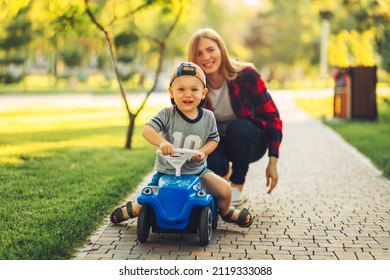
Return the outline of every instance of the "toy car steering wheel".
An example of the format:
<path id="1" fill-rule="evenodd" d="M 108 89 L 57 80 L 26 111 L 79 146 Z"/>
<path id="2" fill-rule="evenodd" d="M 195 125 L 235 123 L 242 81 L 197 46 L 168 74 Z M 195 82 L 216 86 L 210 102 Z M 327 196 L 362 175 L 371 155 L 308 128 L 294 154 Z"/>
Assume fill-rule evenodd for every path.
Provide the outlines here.
<path id="1" fill-rule="evenodd" d="M 162 155 L 161 150 L 159 149 L 155 152 L 164 158 L 166 160 L 175 168 L 176 172 L 175 176 L 180 176 L 180 171 L 182 166 L 186 161 L 191 159 L 192 155 L 201 155 L 201 152 L 200 152 L 196 150 L 181 148 L 175 148 L 174 150 L 174 154 L 173 156 L 167 155 Z"/>

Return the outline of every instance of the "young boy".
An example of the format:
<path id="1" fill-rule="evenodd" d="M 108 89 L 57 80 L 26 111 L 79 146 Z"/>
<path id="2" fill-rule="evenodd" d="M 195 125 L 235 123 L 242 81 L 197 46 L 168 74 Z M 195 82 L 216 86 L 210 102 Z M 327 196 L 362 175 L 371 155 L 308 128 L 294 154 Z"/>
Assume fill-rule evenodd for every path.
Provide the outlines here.
<path id="1" fill-rule="evenodd" d="M 191 161 L 184 163 L 181 170 L 181 174 L 197 174 L 201 179 L 202 188 L 215 197 L 218 210 L 220 215 L 225 222 L 234 223 L 241 227 L 249 227 L 254 219 L 247 209 L 238 210 L 230 207 L 232 191 L 229 183 L 210 170 L 206 168 L 206 157 L 218 146 L 219 138 L 215 118 L 212 112 L 202 108 L 207 92 L 205 75 L 199 66 L 190 62 L 182 62 L 175 69 L 171 77 L 169 91 L 171 100 L 174 105 L 161 110 L 144 126 L 143 135 L 146 140 L 160 149 L 163 155 L 173 156 L 176 148 L 194 149 L 201 152 L 201 156 L 193 156 Z M 137 217 L 141 206 L 136 202 L 129 202 L 125 205 L 117 208 L 110 214 L 111 223 L 119 223 L 130 218 Z M 152 179 L 151 186 L 158 186 L 158 181 L 162 174 L 175 174 L 175 169 L 161 157 L 157 155 L 155 163 L 156 172 Z"/>

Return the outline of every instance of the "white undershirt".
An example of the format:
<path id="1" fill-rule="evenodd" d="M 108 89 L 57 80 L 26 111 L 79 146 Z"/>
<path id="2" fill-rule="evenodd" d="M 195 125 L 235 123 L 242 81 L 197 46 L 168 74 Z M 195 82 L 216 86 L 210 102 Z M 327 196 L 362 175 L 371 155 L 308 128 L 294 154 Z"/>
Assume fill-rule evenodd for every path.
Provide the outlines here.
<path id="1" fill-rule="evenodd" d="M 227 81 L 226 80 L 220 88 L 216 89 L 209 88 L 208 97 L 213 106 L 213 110 L 217 123 L 218 131 L 221 136 L 226 136 L 226 130 L 228 125 L 232 120 L 237 119 L 232 109 L 229 94 Z"/>

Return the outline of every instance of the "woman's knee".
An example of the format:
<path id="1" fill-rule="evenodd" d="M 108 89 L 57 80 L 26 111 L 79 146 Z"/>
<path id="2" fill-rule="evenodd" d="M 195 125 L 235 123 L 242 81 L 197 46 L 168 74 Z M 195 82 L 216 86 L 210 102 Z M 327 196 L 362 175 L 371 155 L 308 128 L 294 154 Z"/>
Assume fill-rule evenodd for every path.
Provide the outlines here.
<path id="1" fill-rule="evenodd" d="M 242 119 L 238 119 L 233 121 L 229 124 L 229 125 L 227 129 L 227 137 L 229 145 L 232 145 L 232 143 L 242 144 L 247 145 L 253 139 L 256 127 L 249 121 L 247 120 Z"/>
<path id="2" fill-rule="evenodd" d="M 249 162 L 253 162 L 261 158 L 264 154 L 267 149 L 268 145 L 266 138 L 265 132 L 250 121 L 243 119 L 238 119 L 230 122 L 227 132 L 227 136 L 228 146 L 232 148 L 229 151 L 235 155 L 234 157 L 240 158 L 244 156 L 248 158 Z"/>
<path id="3" fill-rule="evenodd" d="M 221 158 L 213 156 L 213 154 L 210 154 L 207 159 L 207 167 L 215 173 L 220 176 L 224 176 L 228 173 L 229 169 L 229 164 L 226 160 L 222 160 Z"/>

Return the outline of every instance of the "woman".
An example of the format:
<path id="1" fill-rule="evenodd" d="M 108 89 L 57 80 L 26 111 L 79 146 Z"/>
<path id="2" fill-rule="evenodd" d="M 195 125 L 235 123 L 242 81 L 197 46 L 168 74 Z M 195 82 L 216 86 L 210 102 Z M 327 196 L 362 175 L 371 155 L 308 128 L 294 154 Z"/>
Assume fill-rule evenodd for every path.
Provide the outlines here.
<path id="1" fill-rule="evenodd" d="M 262 158 L 268 148 L 269 161 L 266 171 L 266 185 L 269 189 L 267 193 L 270 194 L 276 186 L 278 181 L 277 162 L 279 155 L 279 148 L 282 138 L 282 122 L 277 109 L 261 77 L 252 64 L 234 61 L 229 55 L 224 42 L 219 34 L 211 28 L 198 29 L 193 35 L 189 44 L 188 60 L 198 64 L 206 74 L 208 91 L 205 107 L 213 111 L 216 118 L 221 140 L 216 150 L 208 156 L 207 163 L 210 169 L 231 183 L 232 189 L 232 205 L 236 206 L 246 201 L 247 197 L 243 192 L 246 175 L 249 168 L 249 164 Z"/>

